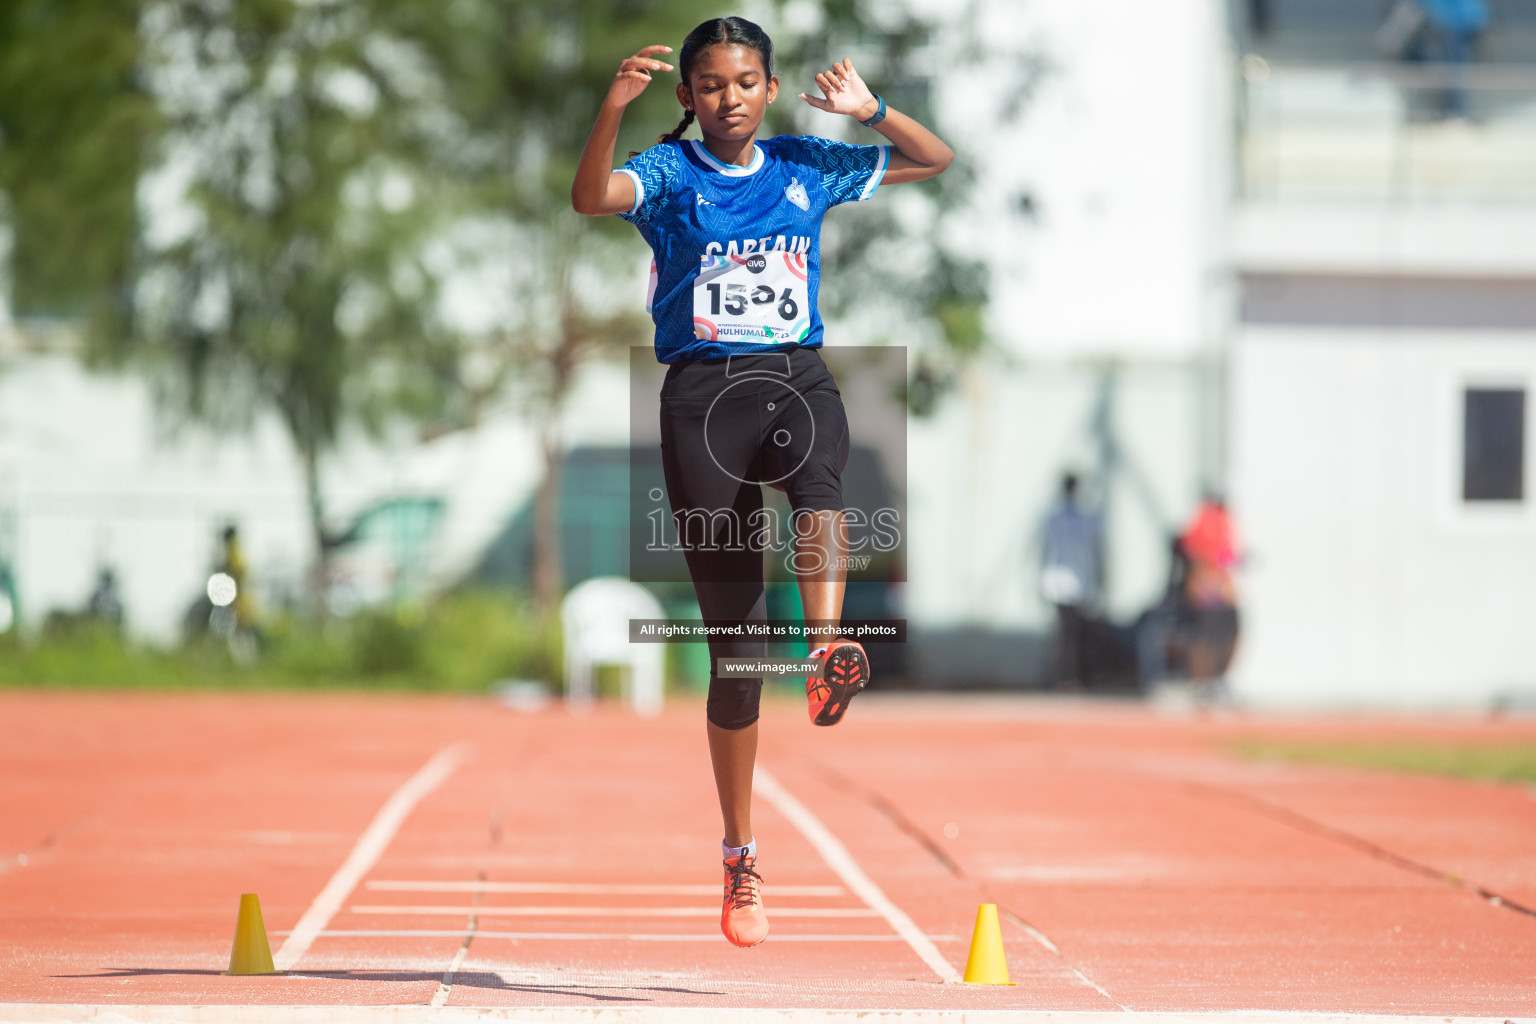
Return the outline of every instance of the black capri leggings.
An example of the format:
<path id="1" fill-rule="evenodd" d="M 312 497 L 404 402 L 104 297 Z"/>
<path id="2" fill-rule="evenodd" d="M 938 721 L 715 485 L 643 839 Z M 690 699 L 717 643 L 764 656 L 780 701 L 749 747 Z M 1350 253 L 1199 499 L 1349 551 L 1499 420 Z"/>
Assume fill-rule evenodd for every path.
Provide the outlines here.
<path id="1" fill-rule="evenodd" d="M 763 484 L 785 490 L 793 513 L 844 509 L 840 477 L 849 455 L 849 429 L 840 393 L 816 349 L 797 349 L 718 360 L 689 360 L 670 367 L 661 390 L 661 448 L 667 494 L 704 621 L 712 623 L 749 623 L 765 621 Z M 708 720 L 723 729 L 742 729 L 758 719 L 762 678 L 719 678 L 718 658 L 764 657 L 766 645 L 762 640 L 710 638 L 711 671 L 707 710 Z M 792 536 L 792 524 L 782 524 L 772 539 Z"/>

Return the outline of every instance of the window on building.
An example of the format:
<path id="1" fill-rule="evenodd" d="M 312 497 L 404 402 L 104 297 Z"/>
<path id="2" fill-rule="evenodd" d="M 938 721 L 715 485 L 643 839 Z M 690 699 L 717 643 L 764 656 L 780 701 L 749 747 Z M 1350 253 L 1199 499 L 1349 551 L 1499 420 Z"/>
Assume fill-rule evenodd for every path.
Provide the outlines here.
<path id="1" fill-rule="evenodd" d="M 1526 392 L 1524 388 L 1467 388 L 1464 401 L 1463 465 L 1463 500 L 1467 502 L 1496 501 L 1524 501 Z"/>

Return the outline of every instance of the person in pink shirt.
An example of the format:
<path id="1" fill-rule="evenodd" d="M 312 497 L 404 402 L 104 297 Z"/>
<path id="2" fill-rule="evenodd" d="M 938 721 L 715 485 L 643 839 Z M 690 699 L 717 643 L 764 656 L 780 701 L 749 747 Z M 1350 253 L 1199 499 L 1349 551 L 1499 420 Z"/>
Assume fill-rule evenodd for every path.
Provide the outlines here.
<path id="1" fill-rule="evenodd" d="M 1202 702 L 1213 700 L 1224 686 L 1224 678 L 1234 655 L 1239 632 L 1239 614 L 1233 574 L 1240 561 L 1234 530 L 1223 499 L 1219 494 L 1207 493 L 1178 541 L 1190 564 L 1185 583 L 1185 595 L 1191 618 L 1187 663 L 1196 698 Z"/>

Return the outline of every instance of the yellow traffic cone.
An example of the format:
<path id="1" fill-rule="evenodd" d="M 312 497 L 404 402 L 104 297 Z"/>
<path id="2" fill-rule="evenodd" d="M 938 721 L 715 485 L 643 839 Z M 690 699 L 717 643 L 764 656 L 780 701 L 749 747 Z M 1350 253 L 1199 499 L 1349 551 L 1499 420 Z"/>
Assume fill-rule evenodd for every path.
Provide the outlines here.
<path id="1" fill-rule="evenodd" d="M 979 906 L 963 980 L 967 983 L 993 985 L 1014 985 L 1009 979 L 999 923 L 996 903 L 984 903 Z"/>
<path id="2" fill-rule="evenodd" d="M 249 893 L 241 896 L 235 934 L 228 971 L 224 972 L 229 975 L 262 975 L 278 973 L 275 968 L 257 894 Z"/>

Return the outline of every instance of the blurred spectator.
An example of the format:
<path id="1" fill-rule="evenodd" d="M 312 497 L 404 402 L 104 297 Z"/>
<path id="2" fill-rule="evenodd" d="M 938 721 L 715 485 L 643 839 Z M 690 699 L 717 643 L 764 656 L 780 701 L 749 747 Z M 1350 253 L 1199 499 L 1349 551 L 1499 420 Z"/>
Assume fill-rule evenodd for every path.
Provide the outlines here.
<path id="1" fill-rule="evenodd" d="M 103 622 L 120 629 L 122 625 L 124 612 L 114 570 L 103 566 L 99 571 L 97 584 L 88 601 L 87 610 L 88 616 L 96 621 Z"/>
<path id="2" fill-rule="evenodd" d="M 223 531 L 222 571 L 235 582 L 235 595 L 233 606 L 236 631 L 246 634 L 254 634 L 255 624 L 254 606 L 250 593 L 248 574 L 248 564 L 244 555 L 237 527 L 229 524 Z"/>
<path id="3" fill-rule="evenodd" d="M 1169 537 L 1169 569 L 1164 591 L 1157 603 L 1142 614 L 1135 628 L 1138 682 L 1145 689 L 1171 676 L 1184 664 L 1183 635 L 1188 632 L 1190 616 L 1186 588 L 1190 564 L 1179 537 Z"/>
<path id="4" fill-rule="evenodd" d="M 1467 116 L 1467 99 L 1463 70 L 1474 59 L 1477 37 L 1488 27 L 1489 13 L 1485 0 L 1424 0 L 1429 19 L 1439 34 L 1441 42 L 1441 58 L 1450 66 L 1450 80 L 1445 92 L 1445 112 L 1448 117 L 1463 118 Z"/>
<path id="5" fill-rule="evenodd" d="M 1475 59 L 1477 40 L 1489 25 L 1489 10 L 1485 0 L 1398 0 L 1390 9 L 1376 36 L 1377 47 L 1387 56 L 1419 62 L 1443 63 L 1448 66 L 1448 81 L 1443 94 L 1442 111 L 1449 118 L 1465 118 L 1468 111 L 1464 69 Z"/>
<path id="6" fill-rule="evenodd" d="M 1441 57 L 1449 64 L 1465 64 L 1472 60 L 1477 37 L 1488 27 L 1489 11 L 1485 0 L 1421 0 L 1430 21 L 1441 37 Z"/>
<path id="7" fill-rule="evenodd" d="M 1197 700 L 1211 700 L 1224 688 L 1224 678 L 1234 655 L 1239 631 L 1239 615 L 1233 573 L 1239 561 L 1233 528 L 1223 498 L 1216 494 L 1207 494 L 1178 542 L 1188 562 L 1185 590 L 1191 620 L 1187 651 L 1188 668 Z"/>
<path id="8" fill-rule="evenodd" d="M 1078 478 L 1068 472 L 1062 479 L 1060 501 L 1047 517 L 1044 528 L 1040 584 L 1042 596 L 1057 609 L 1058 623 L 1056 684 L 1062 688 L 1079 688 L 1083 683 L 1089 637 L 1087 628 L 1089 615 L 1098 601 L 1103 584 L 1102 531 L 1099 516 L 1078 506 Z"/>
<path id="9" fill-rule="evenodd" d="M 1390 7 L 1375 35 L 1375 46 L 1382 56 L 1393 60 L 1412 59 L 1421 45 L 1427 21 L 1427 13 L 1419 0 L 1397 0 Z"/>

